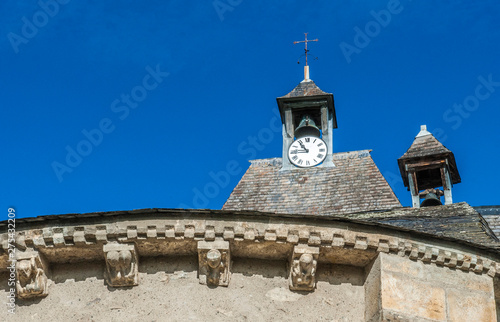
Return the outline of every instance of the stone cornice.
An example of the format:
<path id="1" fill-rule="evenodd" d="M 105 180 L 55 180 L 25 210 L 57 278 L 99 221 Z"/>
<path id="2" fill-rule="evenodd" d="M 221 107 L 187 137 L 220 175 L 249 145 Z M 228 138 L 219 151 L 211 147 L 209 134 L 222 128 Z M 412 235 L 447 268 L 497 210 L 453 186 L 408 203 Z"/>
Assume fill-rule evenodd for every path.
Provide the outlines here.
<path id="1" fill-rule="evenodd" d="M 135 244 L 139 257 L 160 256 L 177 256 L 196 255 L 198 241 L 211 242 L 221 240 L 229 242 L 232 256 L 278 260 L 288 260 L 295 246 L 302 245 L 320 248 L 319 262 L 360 266 L 366 266 L 379 252 L 397 254 L 407 258 L 450 268 L 495 276 L 500 274 L 500 257 L 496 249 L 434 236 L 384 225 L 331 217 L 266 214 L 246 211 L 240 212 L 201 210 L 147 209 L 135 211 L 53 216 L 21 219 L 17 220 L 16 247 L 18 251 L 36 250 L 43 254 L 49 263 L 82 262 L 103 259 L 103 244 L 114 243 Z M 8 236 L 5 227 L 0 227 L 5 232 L 0 234 L 2 249 L 0 264 L 3 270 L 7 267 Z"/>

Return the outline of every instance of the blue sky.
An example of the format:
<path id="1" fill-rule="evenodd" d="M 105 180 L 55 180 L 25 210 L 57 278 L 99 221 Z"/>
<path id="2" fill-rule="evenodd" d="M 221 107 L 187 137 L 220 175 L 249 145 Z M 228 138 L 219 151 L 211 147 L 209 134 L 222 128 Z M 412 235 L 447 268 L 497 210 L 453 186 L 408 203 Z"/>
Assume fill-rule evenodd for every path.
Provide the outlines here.
<path id="1" fill-rule="evenodd" d="M 293 40 L 302 40 L 304 31 L 320 41 L 311 45 L 311 77 L 321 89 L 334 94 L 338 124 L 334 134 L 334 152 L 373 149 L 372 157 L 404 205 L 410 205 L 410 195 L 402 185 L 396 161 L 407 149 L 423 123 L 454 153 L 462 180 L 453 190 L 455 202 L 465 201 L 474 206 L 500 204 L 498 189 L 500 94 L 500 3 L 496 1 L 302 1 L 212 0 L 200 1 L 71 1 L 67 0 L 17 1 L 9 0 L 0 2 L 0 92 L 1 100 L 0 137 L 3 155 L 0 161 L 0 212 L 5 219 L 8 207 L 15 207 L 18 218 L 43 215 L 160 207 L 220 208 L 249 165 L 248 159 L 281 157 L 281 134 L 276 129 L 277 98 L 291 91 L 303 78 L 303 64 L 296 63 L 303 50 L 302 45 L 293 45 Z"/>

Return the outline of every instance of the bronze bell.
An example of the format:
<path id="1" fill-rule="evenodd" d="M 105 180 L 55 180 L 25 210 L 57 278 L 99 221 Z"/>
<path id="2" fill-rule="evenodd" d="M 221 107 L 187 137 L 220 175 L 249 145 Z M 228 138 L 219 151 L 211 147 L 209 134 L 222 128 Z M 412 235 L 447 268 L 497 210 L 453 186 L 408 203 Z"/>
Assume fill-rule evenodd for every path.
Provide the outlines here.
<path id="1" fill-rule="evenodd" d="M 310 115 L 304 115 L 299 125 L 296 129 L 295 132 L 295 136 L 297 139 L 303 137 L 307 136 L 320 137 L 320 130 L 316 125 L 314 121 L 308 116 Z"/>
<path id="2" fill-rule="evenodd" d="M 427 193 L 424 200 L 421 204 L 421 207 L 436 206 L 442 205 L 442 203 L 438 195 L 434 193 L 430 192 L 431 193 Z"/>

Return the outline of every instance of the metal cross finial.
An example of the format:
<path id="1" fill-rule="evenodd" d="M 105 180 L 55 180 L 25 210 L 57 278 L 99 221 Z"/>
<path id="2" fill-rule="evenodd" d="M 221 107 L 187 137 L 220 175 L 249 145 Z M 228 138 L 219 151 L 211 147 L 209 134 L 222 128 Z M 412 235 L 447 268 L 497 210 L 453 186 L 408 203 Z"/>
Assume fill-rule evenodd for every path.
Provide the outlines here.
<path id="1" fill-rule="evenodd" d="M 307 34 L 309 33 L 305 33 L 305 40 L 303 41 L 295 41 L 292 43 L 296 44 L 301 43 L 305 43 L 305 56 L 306 64 L 304 65 L 308 66 L 308 60 L 307 58 L 308 54 L 307 43 L 310 42 L 314 41 L 317 42 L 318 40 L 319 39 L 309 40 L 307 38 Z"/>

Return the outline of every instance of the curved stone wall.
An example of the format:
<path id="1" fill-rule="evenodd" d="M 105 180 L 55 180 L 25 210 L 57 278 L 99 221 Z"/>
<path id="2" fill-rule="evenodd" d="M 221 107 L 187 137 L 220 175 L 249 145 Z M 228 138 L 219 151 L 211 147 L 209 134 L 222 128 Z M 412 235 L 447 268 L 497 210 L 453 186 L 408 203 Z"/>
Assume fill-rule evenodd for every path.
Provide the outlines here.
<path id="1" fill-rule="evenodd" d="M 382 293 L 384 276 L 393 276 L 379 267 L 383 275 L 374 275 L 373 264 L 380 254 L 405 261 L 412 267 L 417 263 L 437 270 L 433 275 L 469 272 L 488 285 L 484 298 L 493 298 L 493 277 L 497 277 L 499 257 L 497 251 L 482 246 L 438 238 L 425 234 L 336 218 L 288 216 L 245 212 L 170 210 L 143 210 L 131 212 L 42 217 L 40 221 L 23 222 L 15 235 L 17 278 L 17 314 L 34 314 L 69 301 L 87 301 L 89 315 L 94 308 L 99 318 L 110 317 L 119 319 L 119 312 L 108 311 L 100 306 L 118 301 L 117 295 L 141 298 L 149 293 L 152 299 L 164 294 L 170 298 L 169 303 L 180 310 L 183 297 L 191 311 L 201 308 L 197 317 L 202 320 L 217 315 L 230 319 L 236 317 L 273 317 L 280 312 L 317 316 L 320 308 L 329 312 L 329 307 L 345 307 L 344 317 L 350 321 L 380 316 L 381 312 L 396 314 L 401 307 L 396 305 L 394 310 L 381 300 L 376 309 L 365 305 L 367 300 L 373 301 L 373 294 L 390 294 L 387 290 Z M 9 234 L 5 232 L 0 235 L 3 252 L 0 256 L 1 267 L 5 270 L 9 267 Z M 441 307 L 446 316 L 450 310 L 446 297 Z M 237 302 L 244 302 L 245 295 L 250 306 L 240 310 Z M 328 316 L 337 316 L 340 321 L 342 314 L 332 309 Z M 261 307 L 263 316 L 255 315 L 252 308 Z M 186 263 L 177 271 L 171 267 L 176 263 Z M 449 286 L 442 286 L 443 293 L 452 292 Z M 169 287 L 173 287 L 181 294 L 177 298 Z M 421 317 L 418 310 L 406 316 Z M 231 304 L 221 299 L 233 298 L 237 301 Z M 139 307 L 134 304 L 127 304 L 139 313 Z M 289 304 L 295 301 L 302 303 L 305 307 Z M 91 293 L 79 292 L 84 289 L 95 289 Z M 351 296 L 334 295 L 349 291 Z M 147 300 L 142 300 L 149 307 L 155 304 Z M 120 312 L 128 312 L 124 303 Z M 162 309 L 153 309 L 155 317 Z M 10 272 L 3 273 L 7 281 Z M 8 293 L 12 290 L 7 286 L 4 291 Z"/>

